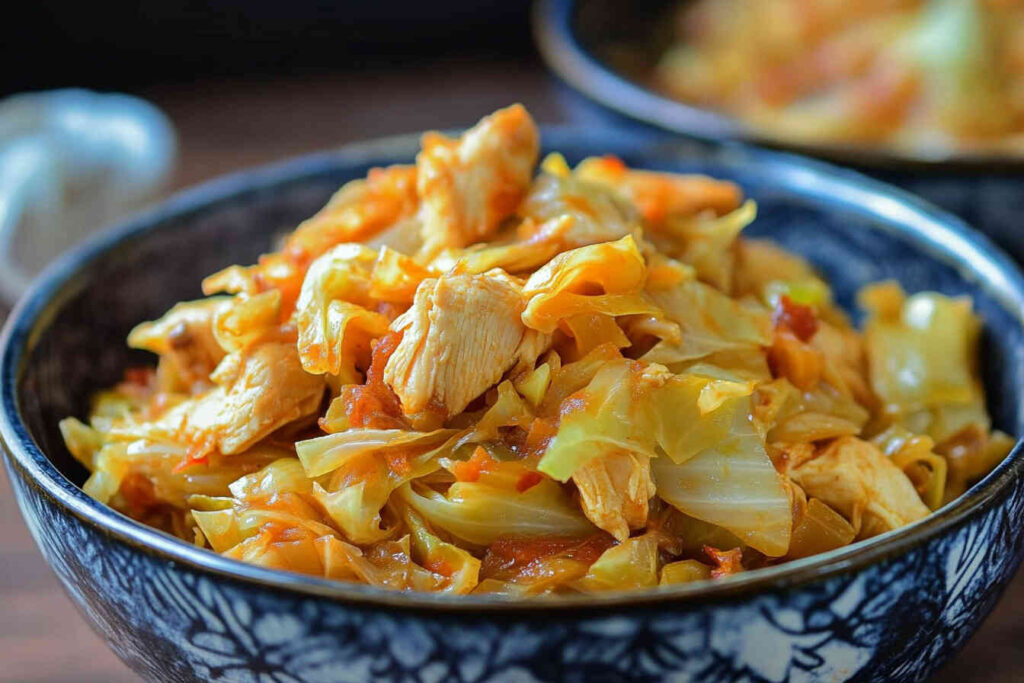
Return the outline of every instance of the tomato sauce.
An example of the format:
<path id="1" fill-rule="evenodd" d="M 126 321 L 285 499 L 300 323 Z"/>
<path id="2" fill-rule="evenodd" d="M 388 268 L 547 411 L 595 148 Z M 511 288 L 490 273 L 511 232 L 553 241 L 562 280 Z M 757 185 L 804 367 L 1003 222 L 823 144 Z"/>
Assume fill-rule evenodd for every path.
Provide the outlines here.
<path id="1" fill-rule="evenodd" d="M 580 562 L 588 566 L 596 561 L 604 551 L 614 545 L 614 539 L 608 534 L 598 533 L 584 539 L 557 537 L 534 537 L 530 538 L 514 537 L 500 538 L 488 547 L 481 568 L 481 577 L 493 576 L 498 573 L 508 573 L 519 574 L 528 571 L 530 566 L 548 558 L 559 557 Z"/>
<path id="2" fill-rule="evenodd" d="M 383 379 L 385 366 L 401 341 L 404 332 L 399 331 L 388 333 L 377 342 L 371 354 L 371 364 L 367 371 L 365 384 L 361 385 L 344 387 L 341 394 L 350 425 L 356 427 L 379 429 L 404 429 L 408 426 L 403 417 L 399 399 Z"/>

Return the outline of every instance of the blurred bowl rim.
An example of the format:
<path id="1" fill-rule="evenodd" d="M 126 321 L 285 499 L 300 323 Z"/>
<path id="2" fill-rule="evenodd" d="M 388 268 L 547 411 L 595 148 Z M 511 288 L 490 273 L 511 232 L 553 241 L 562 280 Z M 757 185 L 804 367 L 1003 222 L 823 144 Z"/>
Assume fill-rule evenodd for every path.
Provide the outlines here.
<path id="1" fill-rule="evenodd" d="M 606 64 L 583 44 L 576 30 L 576 17 L 579 9 L 586 0 L 536 0 L 532 13 L 533 35 L 542 59 L 559 78 L 593 102 L 627 118 L 673 133 L 713 142 L 735 141 L 795 152 L 839 163 L 850 164 L 868 169 L 961 172 L 1019 173 L 1024 171 L 1024 155 L 985 151 L 977 152 L 952 151 L 929 154 L 883 147 L 860 147 L 855 144 L 808 143 L 759 132 L 747 126 L 738 118 L 677 100 L 634 81 Z"/>
<path id="2" fill-rule="evenodd" d="M 80 273 L 122 243 L 167 228 L 167 222 L 201 213 L 221 203 L 236 200 L 339 168 L 409 161 L 418 147 L 419 133 L 371 140 L 227 175 L 179 193 L 159 205 L 87 239 L 47 267 L 9 317 L 0 336 L 0 439 L 6 447 L 8 472 L 87 525 L 142 552 L 219 578 L 362 606 L 439 613 L 540 613 L 571 618 L 577 615 L 688 606 L 746 597 L 757 593 L 787 589 L 855 571 L 905 553 L 986 511 L 1007 487 L 1024 475 L 1024 438 L 999 465 L 957 500 L 909 526 L 837 550 L 719 580 L 632 592 L 554 596 L 532 599 L 403 592 L 258 567 L 215 554 L 134 520 L 89 497 L 54 466 L 33 439 L 22 417 L 17 387 L 38 329 L 45 327 L 69 290 L 81 286 Z M 958 218 L 902 190 L 851 171 L 799 156 L 735 145 L 704 151 L 701 161 L 735 166 L 756 163 L 768 168 L 788 189 L 857 208 L 877 217 L 882 228 L 906 235 L 922 250 L 972 275 L 1023 329 L 1024 325 L 1024 277 L 1008 256 Z M 615 140 L 654 143 L 651 137 L 612 128 L 596 132 L 568 126 L 543 127 L 544 148 L 558 148 L 561 140 Z M 686 150 L 684 143 L 659 140 L 647 154 Z"/>

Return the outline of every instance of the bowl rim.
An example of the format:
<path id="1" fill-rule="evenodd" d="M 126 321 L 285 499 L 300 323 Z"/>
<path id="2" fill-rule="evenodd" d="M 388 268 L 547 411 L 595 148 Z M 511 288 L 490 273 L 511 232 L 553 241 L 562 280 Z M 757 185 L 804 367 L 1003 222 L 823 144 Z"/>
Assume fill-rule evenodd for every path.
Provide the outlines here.
<path id="1" fill-rule="evenodd" d="M 6 447 L 8 471 L 63 510 L 104 535 L 150 555 L 194 571 L 237 582 L 363 606 L 436 613 L 540 613 L 565 616 L 692 605 L 736 599 L 823 580 L 857 570 L 907 552 L 986 511 L 1010 484 L 1024 475 L 1024 440 L 1019 441 L 1002 463 L 958 499 L 918 522 L 875 538 L 818 555 L 716 581 L 631 592 L 558 596 L 526 601 L 493 596 L 463 596 L 397 591 L 257 567 L 218 555 L 135 521 L 92 499 L 57 470 L 34 441 L 21 415 L 18 387 L 36 331 L 45 326 L 70 289 L 80 286 L 80 273 L 122 243 L 167 228 L 167 223 L 203 212 L 218 205 L 334 170 L 410 159 L 418 145 L 418 135 L 402 135 L 367 141 L 231 174 L 185 190 L 158 205 L 92 237 L 65 253 L 42 273 L 10 315 L 0 335 L 0 438 Z M 1004 253 L 963 221 L 904 191 L 849 170 L 789 154 L 736 146 L 703 150 L 699 161 L 732 165 L 760 163 L 792 191 L 853 207 L 876 217 L 880 228 L 908 236 L 920 249 L 960 270 L 967 279 L 977 281 L 1020 326 L 1024 328 L 1024 276 Z M 685 143 L 644 136 L 613 129 L 599 132 L 565 126 L 542 128 L 549 149 L 571 141 L 584 146 L 595 140 L 644 143 L 653 161 L 664 161 L 663 152 L 687 152 Z"/>
<path id="2" fill-rule="evenodd" d="M 606 64 L 579 40 L 575 18 L 583 0 L 536 0 L 532 12 L 532 26 L 535 43 L 544 62 L 560 79 L 592 101 L 624 117 L 670 132 L 715 142 L 735 141 L 795 152 L 828 160 L 882 170 L 894 169 L 926 171 L 981 171 L 995 173 L 1018 173 L 1024 170 L 1024 155 L 990 151 L 970 152 L 954 150 L 929 154 L 887 147 L 868 147 L 855 144 L 802 142 L 757 131 L 736 117 L 673 99 L 635 81 Z"/>

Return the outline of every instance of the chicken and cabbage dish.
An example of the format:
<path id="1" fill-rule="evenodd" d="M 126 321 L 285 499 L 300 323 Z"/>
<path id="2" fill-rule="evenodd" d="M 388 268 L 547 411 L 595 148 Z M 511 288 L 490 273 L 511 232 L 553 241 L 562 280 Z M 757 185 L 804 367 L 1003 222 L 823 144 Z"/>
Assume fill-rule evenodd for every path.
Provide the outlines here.
<path id="1" fill-rule="evenodd" d="M 698 0 L 681 4 L 674 24 L 678 39 L 657 64 L 654 79 L 660 89 L 681 100 L 732 114 L 764 133 L 796 141 L 877 144 L 915 152 L 992 151 L 1024 153 L 1024 2 L 1013 0 Z"/>
<path id="2" fill-rule="evenodd" d="M 428 132 L 414 164 L 379 168 L 345 186 L 255 266 L 231 266 L 203 281 L 205 299 L 180 303 L 129 333 L 128 345 L 157 354 L 156 368 L 129 368 L 120 384 L 96 396 L 87 423 L 70 417 L 60 423 L 68 448 L 91 472 L 85 491 L 127 515 L 230 558 L 267 567 L 396 589 L 522 595 L 631 589 L 710 579 L 828 551 L 920 520 L 990 470 L 1010 450 L 1010 437 L 991 428 L 976 367 L 979 324 L 968 298 L 905 292 L 894 282 L 875 283 L 859 293 L 867 324 L 858 332 L 833 301 L 829 286 L 803 259 L 767 242 L 739 237 L 757 211 L 736 185 L 706 177 L 630 169 L 613 156 L 587 158 L 573 168 L 557 153 L 538 163 L 539 130 L 519 105 L 496 112 L 456 139 Z"/>

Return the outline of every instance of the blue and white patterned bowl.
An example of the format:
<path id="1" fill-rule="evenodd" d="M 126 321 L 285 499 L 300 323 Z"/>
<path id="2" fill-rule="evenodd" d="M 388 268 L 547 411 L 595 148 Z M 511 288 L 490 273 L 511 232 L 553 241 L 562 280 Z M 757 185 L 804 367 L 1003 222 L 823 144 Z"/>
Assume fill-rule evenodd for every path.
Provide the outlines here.
<path id="1" fill-rule="evenodd" d="M 715 582 L 650 592 L 511 602 L 493 598 L 401 594 L 247 566 L 197 548 L 141 525 L 91 500 L 77 488 L 85 474 L 64 449 L 56 424 L 62 416 L 85 414 L 90 393 L 117 380 L 124 365 L 145 359 L 124 348 L 124 336 L 136 322 L 156 316 L 175 301 L 196 297 L 201 277 L 233 262 L 252 262 L 273 238 L 316 210 L 342 181 L 363 175 L 371 166 L 412 160 L 416 139 L 396 138 L 352 147 L 226 178 L 187 193 L 75 249 L 48 270 L 8 320 L 0 350 L 0 429 L 16 497 L 32 534 L 76 605 L 120 657 L 150 681 L 302 681 L 549 681 L 688 680 L 701 681 L 921 680 L 955 653 L 988 614 L 1022 559 L 1024 495 L 1022 448 L 960 499 L 926 520 L 880 538 L 820 556 Z M 957 220 L 907 195 L 855 174 L 786 155 L 740 149 L 717 150 L 617 132 L 547 130 L 544 143 L 575 161 L 590 153 L 615 153 L 634 166 L 707 173 L 737 181 L 762 207 L 752 233 L 769 236 L 811 259 L 835 285 L 838 301 L 850 307 L 856 288 L 869 281 L 896 277 L 906 288 L 970 294 L 985 322 L 983 369 L 992 413 L 1000 429 L 1024 434 L 1024 279 L 1007 258 Z"/>

